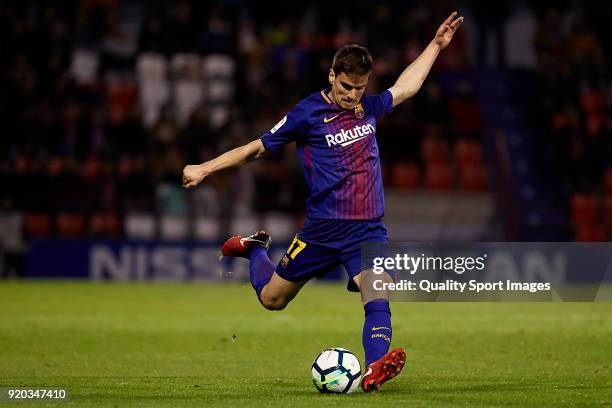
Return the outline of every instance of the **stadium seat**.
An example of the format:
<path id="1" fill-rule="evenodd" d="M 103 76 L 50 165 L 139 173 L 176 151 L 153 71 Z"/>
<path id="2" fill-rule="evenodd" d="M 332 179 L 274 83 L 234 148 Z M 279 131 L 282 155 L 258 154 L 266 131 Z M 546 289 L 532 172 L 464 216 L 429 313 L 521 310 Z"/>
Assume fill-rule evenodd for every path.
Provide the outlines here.
<path id="1" fill-rule="evenodd" d="M 608 167 L 605 171 L 602 189 L 605 193 L 609 195 L 612 194 L 612 167 Z"/>
<path id="2" fill-rule="evenodd" d="M 161 217 L 160 222 L 160 239 L 168 241 L 174 241 L 185 240 L 189 238 L 190 230 L 189 226 L 189 222 L 187 218 L 182 216 L 168 215 Z"/>
<path id="3" fill-rule="evenodd" d="M 231 234 L 246 235 L 254 233 L 257 230 L 261 228 L 256 217 L 252 216 L 237 216 L 232 219 L 230 227 Z"/>
<path id="4" fill-rule="evenodd" d="M 269 213 L 264 216 L 263 229 L 269 233 L 277 242 L 282 242 L 289 241 L 295 233 L 296 223 L 294 217 L 283 213 Z"/>
<path id="5" fill-rule="evenodd" d="M 579 226 L 591 226 L 596 225 L 599 221 L 599 202 L 596 196 L 592 194 L 580 193 L 573 193 L 571 200 L 571 214 L 574 225 Z"/>
<path id="6" fill-rule="evenodd" d="M 206 90 L 206 100 L 210 103 L 214 103 L 231 102 L 233 97 L 234 89 L 233 83 L 229 81 L 220 81 L 212 81 L 207 84 L 205 88 Z"/>
<path id="7" fill-rule="evenodd" d="M 161 80 L 154 80 L 141 82 L 139 89 L 139 98 L 143 116 L 142 121 L 146 127 L 151 127 L 160 119 L 162 108 L 170 101 L 170 89 L 168 81 L 159 79 Z"/>
<path id="8" fill-rule="evenodd" d="M 165 182 L 163 183 L 159 183 L 156 187 L 156 195 L 159 212 L 166 215 L 179 215 L 184 216 L 187 212 L 187 205 L 185 191 L 180 185 Z"/>
<path id="9" fill-rule="evenodd" d="M 205 78 L 209 80 L 213 78 L 232 78 L 234 74 L 235 70 L 235 62 L 231 57 L 223 55 L 211 54 L 203 59 L 202 67 Z"/>
<path id="10" fill-rule="evenodd" d="M 568 126 L 570 120 L 569 119 L 568 115 L 564 112 L 558 112 L 553 115 L 553 116 L 551 120 L 551 128 L 556 132 L 560 132 L 564 127 Z"/>
<path id="11" fill-rule="evenodd" d="M 170 63 L 173 77 L 177 80 L 188 80 L 201 81 L 203 80 L 202 65 L 202 61 L 199 55 L 188 53 L 178 53 L 173 56 Z"/>
<path id="12" fill-rule="evenodd" d="M 228 106 L 222 105 L 218 105 L 210 108 L 209 113 L 210 111 L 209 117 L 211 129 L 218 129 L 227 123 L 230 117 L 230 111 Z"/>
<path id="13" fill-rule="evenodd" d="M 82 214 L 74 213 L 60 213 L 57 218 L 57 232 L 60 237 L 68 238 L 79 237 L 85 235 L 85 219 Z"/>
<path id="14" fill-rule="evenodd" d="M 452 189 L 453 185 L 453 181 L 452 170 L 450 166 L 445 164 L 431 163 L 427 165 L 426 172 L 426 185 L 427 189 L 434 191 L 447 191 Z"/>
<path id="15" fill-rule="evenodd" d="M 102 173 L 103 165 L 102 160 L 99 158 L 94 156 L 90 156 L 83 162 L 81 166 L 80 173 L 81 177 L 86 181 L 91 183 L 97 181 L 100 177 Z"/>
<path id="16" fill-rule="evenodd" d="M 585 126 L 586 130 L 588 136 L 592 138 L 597 138 L 604 120 L 603 116 L 599 113 L 592 113 L 586 115 L 586 122 Z"/>
<path id="17" fill-rule="evenodd" d="M 604 220 L 606 224 L 610 227 L 612 227 L 612 193 L 609 193 L 604 202 Z"/>
<path id="18" fill-rule="evenodd" d="M 23 250 L 23 217 L 21 213 L 17 211 L 6 212 L 2 211 L 0 214 L 0 250 L 3 250 L 13 252 Z"/>
<path id="19" fill-rule="evenodd" d="M 27 237 L 34 238 L 47 237 L 51 234 L 52 224 L 51 218 L 48 214 L 42 213 L 24 213 L 24 221 L 25 233 Z"/>
<path id="20" fill-rule="evenodd" d="M 195 228 L 194 233 L 195 239 L 208 242 L 212 241 L 216 241 L 219 237 L 219 233 L 220 223 L 218 218 L 212 217 L 198 217 L 195 222 Z"/>
<path id="21" fill-rule="evenodd" d="M 482 191 L 486 189 L 487 185 L 487 174 L 485 169 L 482 165 L 478 164 L 463 164 L 460 168 L 459 187 L 460 189 L 470 191 Z"/>
<path id="22" fill-rule="evenodd" d="M 127 238 L 135 240 L 151 240 L 155 238 L 156 232 L 156 221 L 154 215 L 147 213 L 128 213 L 124 218 L 124 230 Z"/>
<path id="23" fill-rule="evenodd" d="M 146 82 L 165 81 L 167 76 L 167 61 L 163 55 L 155 53 L 143 53 L 137 58 L 136 69 L 138 80 L 142 83 Z"/>
<path id="24" fill-rule="evenodd" d="M 203 84 L 201 81 L 197 80 L 182 79 L 175 82 L 173 87 L 174 109 L 178 124 L 184 126 L 188 121 L 193 111 L 204 101 Z"/>
<path id="25" fill-rule="evenodd" d="M 119 80 L 115 79 L 110 81 L 107 85 L 107 100 L 109 112 L 109 119 L 111 123 L 116 124 L 123 123 L 131 112 L 135 103 L 137 94 L 137 89 L 136 84 L 128 80 L 124 79 Z"/>
<path id="26" fill-rule="evenodd" d="M 396 188 L 404 190 L 413 190 L 419 188 L 421 185 L 421 175 L 419 167 L 416 164 L 407 162 L 398 162 L 392 167 L 391 174 L 391 185 Z"/>
<path id="27" fill-rule="evenodd" d="M 142 122 L 146 127 L 150 127 L 157 123 L 161 113 L 162 108 L 167 104 L 170 98 L 170 89 L 167 76 L 168 63 L 164 56 L 154 53 L 143 53 L 138 58 L 136 64 L 136 69 L 139 85 L 139 100 L 142 112 Z"/>
<path id="28" fill-rule="evenodd" d="M 212 185 L 203 182 L 198 188 L 190 189 L 187 193 L 188 202 L 192 213 L 197 217 L 201 216 L 205 218 L 208 217 L 214 217 L 219 215 L 221 211 L 221 206 L 218 193 Z"/>
<path id="29" fill-rule="evenodd" d="M 442 139 L 438 137 L 434 136 L 426 136 L 423 140 L 421 146 L 421 156 L 424 162 L 428 164 L 445 164 L 449 162 L 449 148 L 447 143 Z"/>
<path id="30" fill-rule="evenodd" d="M 47 173 L 49 177 L 54 178 L 58 177 L 65 171 L 66 167 L 66 160 L 61 157 L 53 157 L 48 160 L 47 166 Z"/>
<path id="31" fill-rule="evenodd" d="M 211 129 L 218 129 L 227 124 L 230 116 L 230 104 L 233 98 L 234 90 L 233 76 L 236 68 L 235 62 L 231 56 L 212 54 L 205 57 L 202 64 L 202 71 L 205 81 L 204 92 L 206 101 L 211 104 L 209 117 Z"/>
<path id="32" fill-rule="evenodd" d="M 604 225 L 584 225 L 576 227 L 575 240 L 579 242 L 601 242 L 606 241 L 606 231 Z"/>
<path id="33" fill-rule="evenodd" d="M 482 161 L 482 147 L 480 143 L 476 140 L 464 138 L 458 138 L 454 145 L 454 156 L 457 163 L 461 166 L 465 164 L 480 164 Z"/>
<path id="34" fill-rule="evenodd" d="M 97 236 L 117 236 L 121 235 L 121 225 L 119 217 L 113 213 L 95 213 L 90 220 L 90 231 L 92 235 Z"/>
<path id="35" fill-rule="evenodd" d="M 70 70 L 71 75 L 78 84 L 85 85 L 91 84 L 96 81 L 99 62 L 99 57 L 97 53 L 93 51 L 84 49 L 77 49 L 73 52 Z"/>
<path id="36" fill-rule="evenodd" d="M 119 180 L 125 179 L 131 175 L 134 167 L 134 160 L 127 156 L 123 156 L 118 160 L 116 167 L 116 173 Z"/>
<path id="37" fill-rule="evenodd" d="M 580 99 L 580 104 L 582 109 L 587 115 L 596 113 L 598 114 L 602 112 L 605 106 L 605 96 L 602 92 L 594 90 L 586 90 L 582 92 Z"/>

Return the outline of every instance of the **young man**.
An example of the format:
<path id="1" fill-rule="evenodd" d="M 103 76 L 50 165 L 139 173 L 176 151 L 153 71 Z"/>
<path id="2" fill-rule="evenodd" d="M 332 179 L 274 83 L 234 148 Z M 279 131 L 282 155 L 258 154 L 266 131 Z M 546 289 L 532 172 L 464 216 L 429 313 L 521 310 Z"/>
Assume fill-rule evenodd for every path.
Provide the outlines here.
<path id="1" fill-rule="evenodd" d="M 388 353 L 391 337 L 391 315 L 386 295 L 367 298 L 361 288 L 362 275 L 361 250 L 363 243 L 386 243 L 388 239 L 386 227 L 382 222 L 384 200 L 379 156 L 375 135 L 377 118 L 412 96 L 419 90 L 439 52 L 447 46 L 463 20 L 455 11 L 440 26 L 431 42 L 418 58 L 406 68 L 392 87 L 379 95 L 363 96 L 372 68 L 372 58 L 365 48 L 355 45 L 344 46 L 336 53 L 329 74 L 330 88 L 316 93 L 302 100 L 277 124 L 260 138 L 199 165 L 187 165 L 183 171 L 183 187 L 188 188 L 196 186 L 209 175 L 220 170 L 241 165 L 257 159 L 267 150 L 278 151 L 286 144 L 295 141 L 306 180 L 311 190 L 307 203 L 307 214 L 304 225 L 276 268 L 266 253 L 272 239 L 262 230 L 248 237 L 233 237 L 224 243 L 221 252 L 224 256 L 240 256 L 248 259 L 251 282 L 262 305 L 269 310 L 283 310 L 310 278 L 323 275 L 342 263 L 349 274 L 348 291 L 361 291 L 365 312 L 365 320 L 362 337 L 367 367 L 362 380 L 362 389 L 367 392 L 377 391 L 383 383 L 399 374 L 405 364 L 406 354 L 400 347 Z"/>

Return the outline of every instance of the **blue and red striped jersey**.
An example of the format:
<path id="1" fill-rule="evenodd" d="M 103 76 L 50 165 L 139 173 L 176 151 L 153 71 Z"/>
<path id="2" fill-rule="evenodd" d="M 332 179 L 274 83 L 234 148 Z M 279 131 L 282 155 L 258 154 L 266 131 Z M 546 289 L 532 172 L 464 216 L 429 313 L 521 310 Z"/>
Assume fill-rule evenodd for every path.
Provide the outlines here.
<path id="1" fill-rule="evenodd" d="M 313 94 L 300 101 L 279 123 L 261 137 L 266 150 L 277 152 L 287 143 L 296 142 L 297 150 L 305 178 L 311 192 L 307 201 L 307 217 L 321 219 L 356 220 L 381 218 L 384 212 L 384 197 L 379 152 L 376 140 L 376 125 L 378 117 L 392 109 L 392 95 L 388 90 L 378 95 L 364 95 L 355 109 L 345 110 L 337 106 L 327 95 L 328 89 Z"/>

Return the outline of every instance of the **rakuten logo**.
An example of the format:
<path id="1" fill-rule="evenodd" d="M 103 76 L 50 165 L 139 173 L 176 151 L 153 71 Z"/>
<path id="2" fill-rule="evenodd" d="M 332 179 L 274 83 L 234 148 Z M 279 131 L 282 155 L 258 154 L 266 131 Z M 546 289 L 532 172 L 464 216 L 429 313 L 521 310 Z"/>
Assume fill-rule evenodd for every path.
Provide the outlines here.
<path id="1" fill-rule="evenodd" d="M 375 132 L 375 128 L 372 124 L 368 124 L 363 126 L 357 126 L 350 130 L 346 131 L 342 128 L 341 132 L 334 135 L 330 134 L 326 135 L 325 137 L 329 147 L 336 146 L 336 145 L 347 146 L 357 141 L 362 139 Z"/>

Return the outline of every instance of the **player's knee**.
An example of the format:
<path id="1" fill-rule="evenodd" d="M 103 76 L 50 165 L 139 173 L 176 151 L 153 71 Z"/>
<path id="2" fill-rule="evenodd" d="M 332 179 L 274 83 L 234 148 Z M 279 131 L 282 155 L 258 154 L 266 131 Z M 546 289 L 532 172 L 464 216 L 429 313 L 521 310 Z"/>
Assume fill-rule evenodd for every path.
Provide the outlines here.
<path id="1" fill-rule="evenodd" d="M 287 305 L 287 303 L 283 297 L 273 296 L 266 296 L 262 294 L 261 298 L 261 302 L 264 307 L 268 310 L 275 311 L 279 311 L 284 309 Z"/>

